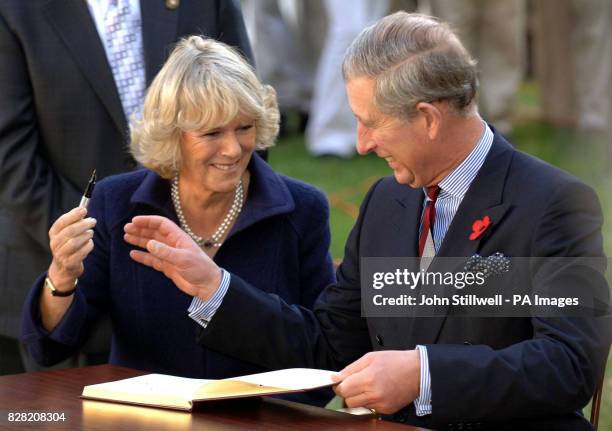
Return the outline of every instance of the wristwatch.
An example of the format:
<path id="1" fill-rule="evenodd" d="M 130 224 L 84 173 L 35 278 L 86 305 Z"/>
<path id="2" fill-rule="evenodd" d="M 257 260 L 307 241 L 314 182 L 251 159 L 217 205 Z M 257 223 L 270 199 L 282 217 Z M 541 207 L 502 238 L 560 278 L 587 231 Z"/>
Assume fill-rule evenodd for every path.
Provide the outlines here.
<path id="1" fill-rule="evenodd" d="M 78 282 L 78 279 L 75 280 L 73 288 L 67 291 L 61 291 L 57 290 L 50 278 L 47 276 L 45 279 L 44 283 L 45 287 L 49 289 L 52 296 L 61 297 L 66 297 L 70 296 L 76 291 L 76 287 Z"/>

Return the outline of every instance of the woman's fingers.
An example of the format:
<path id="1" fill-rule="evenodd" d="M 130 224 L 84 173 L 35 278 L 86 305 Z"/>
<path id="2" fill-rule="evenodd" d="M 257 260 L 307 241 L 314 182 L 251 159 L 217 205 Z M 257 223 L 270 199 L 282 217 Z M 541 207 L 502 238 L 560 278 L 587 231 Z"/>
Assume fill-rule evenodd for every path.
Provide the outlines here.
<path id="1" fill-rule="evenodd" d="M 89 239 L 84 245 L 85 246 L 81 247 L 77 253 L 75 253 L 78 259 L 82 262 L 89 254 L 93 249 L 94 248 L 94 244 L 93 239 Z"/>
<path id="2" fill-rule="evenodd" d="M 68 242 L 74 238 L 78 237 L 85 233 L 86 231 L 94 228 L 96 224 L 96 220 L 92 218 L 84 218 L 86 219 L 79 220 L 71 224 L 66 225 L 60 230 L 53 233 L 50 232 L 50 247 L 53 253 L 57 252 Z"/>
<path id="3" fill-rule="evenodd" d="M 87 213 L 87 209 L 83 207 L 77 207 L 64 214 L 59 217 L 53 224 L 49 231 L 49 236 L 58 234 L 62 229 L 84 218 Z"/>
<path id="4" fill-rule="evenodd" d="M 93 238 L 94 233 L 92 229 L 89 229 L 79 235 L 70 238 L 59 248 L 58 253 L 62 255 L 69 256 L 79 251 L 89 240 Z"/>
<path id="5" fill-rule="evenodd" d="M 94 244 L 92 239 L 88 239 L 82 246 L 72 254 L 66 257 L 63 264 L 66 269 L 77 274 L 74 275 L 78 277 L 82 273 L 83 269 L 83 262 L 87 256 L 94 248 Z"/>
<path id="6" fill-rule="evenodd" d="M 87 210 L 84 208 L 76 208 L 58 218 L 49 231 L 50 245 L 53 257 L 52 266 L 65 278 L 77 277 L 81 275 L 83 271 L 83 261 L 93 249 L 94 245 L 92 238 L 94 234 L 93 228 L 96 226 L 96 220 L 90 217 L 86 218 Z"/>

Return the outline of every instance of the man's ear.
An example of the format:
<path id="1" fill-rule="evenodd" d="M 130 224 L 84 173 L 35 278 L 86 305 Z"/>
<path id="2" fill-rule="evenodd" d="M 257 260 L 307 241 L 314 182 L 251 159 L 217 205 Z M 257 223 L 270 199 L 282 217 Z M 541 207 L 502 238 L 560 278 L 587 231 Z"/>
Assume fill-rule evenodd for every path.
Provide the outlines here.
<path id="1" fill-rule="evenodd" d="M 415 107 L 417 111 L 421 116 L 426 128 L 426 132 L 429 139 L 433 140 L 437 138 L 439 134 L 442 122 L 443 114 L 439 107 L 431 103 L 423 102 L 418 102 Z"/>

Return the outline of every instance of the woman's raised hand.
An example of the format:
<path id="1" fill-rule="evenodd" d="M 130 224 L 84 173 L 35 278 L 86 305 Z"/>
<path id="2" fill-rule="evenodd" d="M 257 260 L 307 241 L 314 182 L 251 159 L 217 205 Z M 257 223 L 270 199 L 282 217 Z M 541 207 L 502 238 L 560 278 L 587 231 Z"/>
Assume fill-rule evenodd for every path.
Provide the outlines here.
<path id="1" fill-rule="evenodd" d="M 74 285 L 74 282 L 84 271 L 83 261 L 93 249 L 93 229 L 97 221 L 91 217 L 85 218 L 87 212 L 86 208 L 77 207 L 59 217 L 52 226 L 49 232 L 50 246 L 53 258 L 49 269 L 48 276 L 59 290 L 66 290 Z"/>

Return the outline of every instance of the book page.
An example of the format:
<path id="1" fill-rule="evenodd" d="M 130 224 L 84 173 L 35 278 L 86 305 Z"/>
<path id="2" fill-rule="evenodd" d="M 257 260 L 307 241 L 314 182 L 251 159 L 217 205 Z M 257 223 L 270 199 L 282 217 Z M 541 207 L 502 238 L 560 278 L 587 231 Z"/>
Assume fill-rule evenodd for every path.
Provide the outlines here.
<path id="1" fill-rule="evenodd" d="M 235 398 L 262 395 L 278 394 L 287 393 L 288 389 L 268 386 L 262 386 L 257 384 L 235 380 L 220 380 L 208 383 L 199 389 L 194 395 L 194 401 L 213 400 L 229 398 Z"/>
<path id="2" fill-rule="evenodd" d="M 228 379 L 226 380 L 231 380 L 250 383 L 257 385 L 278 388 L 283 388 L 287 390 L 305 390 L 329 386 L 334 384 L 331 378 L 336 372 L 324 370 L 304 368 L 292 368 L 244 376 Z"/>
<path id="3" fill-rule="evenodd" d="M 301 391 L 329 386 L 334 384 L 330 376 L 336 373 L 330 371 L 314 369 L 294 368 L 256 374 L 209 382 L 197 390 L 193 400 L 204 400 L 241 397 L 248 396 L 280 394 L 297 391 Z"/>
<path id="4" fill-rule="evenodd" d="M 167 396 L 179 397 L 190 400 L 198 388 L 212 381 L 212 380 L 186 378 L 159 374 L 149 374 L 132 378 L 95 385 L 88 386 L 92 388 L 104 386 L 104 389 L 115 392 L 139 394 L 145 395 L 148 394 L 163 394 Z"/>
<path id="5" fill-rule="evenodd" d="M 211 380 L 186 378 L 159 374 L 151 374 L 99 384 L 86 386 L 83 391 L 83 397 L 87 398 L 104 399 L 134 403 L 187 409 L 191 408 L 193 396 L 199 388 L 213 381 Z"/>

